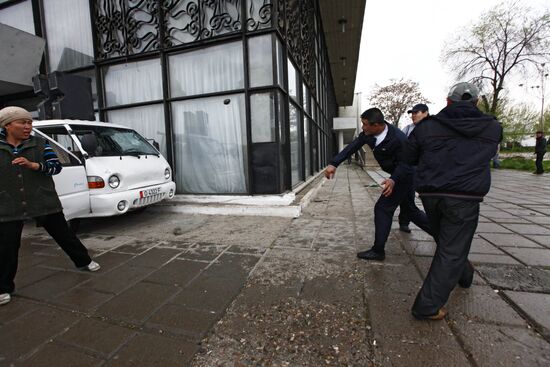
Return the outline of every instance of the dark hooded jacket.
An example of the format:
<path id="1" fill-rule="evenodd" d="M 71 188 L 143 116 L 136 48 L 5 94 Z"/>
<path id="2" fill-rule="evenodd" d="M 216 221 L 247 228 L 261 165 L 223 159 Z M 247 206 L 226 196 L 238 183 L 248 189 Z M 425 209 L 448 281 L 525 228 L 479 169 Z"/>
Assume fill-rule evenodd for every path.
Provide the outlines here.
<path id="1" fill-rule="evenodd" d="M 502 138 L 502 128 L 500 124 L 494 117 L 484 114 L 470 102 L 455 102 L 440 111 L 437 115 L 431 116 L 419 122 L 405 143 L 403 149 L 403 160 L 408 163 L 417 166 L 415 181 L 416 189 L 421 196 L 442 196 L 481 201 L 488 192 L 491 184 L 490 167 L 489 162 L 496 154 L 498 145 Z"/>

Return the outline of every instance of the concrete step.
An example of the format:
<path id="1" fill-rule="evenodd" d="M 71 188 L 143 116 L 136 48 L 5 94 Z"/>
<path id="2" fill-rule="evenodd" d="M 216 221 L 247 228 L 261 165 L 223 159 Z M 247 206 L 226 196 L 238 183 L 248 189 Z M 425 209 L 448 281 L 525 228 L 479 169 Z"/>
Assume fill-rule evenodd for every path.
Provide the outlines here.
<path id="1" fill-rule="evenodd" d="M 186 214 L 229 215 L 258 216 L 270 216 L 279 217 L 296 218 L 300 216 L 303 210 L 309 203 L 316 193 L 326 180 L 322 171 L 310 179 L 289 192 L 277 195 L 177 195 L 171 200 L 162 202 L 152 206 L 150 210 L 166 213 L 166 212 Z"/>

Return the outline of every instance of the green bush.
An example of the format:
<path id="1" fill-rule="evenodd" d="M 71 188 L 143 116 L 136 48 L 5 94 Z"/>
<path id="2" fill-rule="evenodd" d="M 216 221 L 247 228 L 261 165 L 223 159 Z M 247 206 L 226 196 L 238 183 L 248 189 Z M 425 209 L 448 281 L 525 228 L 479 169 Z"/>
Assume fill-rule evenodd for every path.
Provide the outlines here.
<path id="1" fill-rule="evenodd" d="M 529 159 L 521 157 L 514 157 L 510 158 L 505 158 L 500 161 L 500 168 L 507 169 L 511 169 L 529 171 L 535 171 L 535 163 L 534 159 Z M 547 161 L 543 161 L 543 166 L 545 171 L 550 171 L 550 161 L 546 160 Z"/>

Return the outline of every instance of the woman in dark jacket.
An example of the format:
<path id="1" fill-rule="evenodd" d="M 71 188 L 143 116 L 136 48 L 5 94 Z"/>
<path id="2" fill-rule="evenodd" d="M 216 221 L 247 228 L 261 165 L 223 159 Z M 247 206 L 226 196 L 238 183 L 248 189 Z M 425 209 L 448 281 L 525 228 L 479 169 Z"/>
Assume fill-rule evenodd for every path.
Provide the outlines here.
<path id="1" fill-rule="evenodd" d="M 19 107 L 6 107 L 0 111 L 0 192 L 0 305 L 10 302 L 15 286 L 14 280 L 18 264 L 18 255 L 24 221 L 33 217 L 48 232 L 71 259 L 77 268 L 90 271 L 97 271 L 101 267 L 96 262 L 92 261 L 85 247 L 69 228 L 63 214 L 61 205 L 51 176 L 60 172 L 62 167 L 55 153 L 45 139 L 31 135 L 32 127 L 32 118 L 29 112 Z"/>

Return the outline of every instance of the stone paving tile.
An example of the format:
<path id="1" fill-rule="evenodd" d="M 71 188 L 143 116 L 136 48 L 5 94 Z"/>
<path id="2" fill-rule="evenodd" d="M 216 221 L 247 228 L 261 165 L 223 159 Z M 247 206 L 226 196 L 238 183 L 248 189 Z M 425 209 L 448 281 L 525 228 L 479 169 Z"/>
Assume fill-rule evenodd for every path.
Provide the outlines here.
<path id="1" fill-rule="evenodd" d="M 16 290 L 17 294 L 36 299 L 50 300 L 69 289 L 81 284 L 85 282 L 91 278 L 90 273 L 78 272 L 57 272 L 51 276 L 36 282 L 30 285 Z"/>
<path id="2" fill-rule="evenodd" d="M 550 270 L 533 268 L 529 268 L 524 266 L 518 266 L 495 264 L 480 264 L 476 266 L 476 270 L 481 273 L 484 278 L 491 284 L 493 288 L 504 289 L 517 291 L 536 292 L 550 293 Z"/>
<path id="3" fill-rule="evenodd" d="M 15 280 L 16 289 L 21 289 L 35 283 L 43 280 L 55 274 L 59 274 L 59 270 L 44 268 L 37 266 L 32 268 L 22 269 L 18 269 Z"/>
<path id="4" fill-rule="evenodd" d="M 82 286 L 102 292 L 117 294 L 139 282 L 153 272 L 155 270 L 149 268 L 130 266 L 125 264 L 105 273 L 99 272 L 97 277 L 82 285 Z"/>
<path id="5" fill-rule="evenodd" d="M 187 365 L 195 353 L 198 349 L 198 345 L 189 342 L 184 340 L 168 338 L 167 337 L 144 334 L 139 334 L 127 343 L 128 344 L 103 366 L 108 367 L 125 367 L 146 366 L 179 367 Z"/>
<path id="6" fill-rule="evenodd" d="M 132 337 L 136 332 L 130 329 L 121 327 L 110 323 L 90 318 L 84 318 L 76 324 L 71 327 L 65 332 L 57 337 L 55 340 L 65 345 L 71 345 L 86 350 L 90 350 L 105 358 L 109 357 Z"/>
<path id="7" fill-rule="evenodd" d="M 98 292 L 88 288 L 82 287 L 78 287 L 51 299 L 55 303 L 70 308 L 77 311 L 88 312 L 93 310 L 113 297 L 112 294 Z"/>
<path id="8" fill-rule="evenodd" d="M 167 284 L 182 287 L 186 286 L 190 281 L 200 274 L 208 264 L 208 263 L 196 261 L 180 259 L 175 259 L 154 272 L 145 279 L 145 281 L 163 284 Z"/>
<path id="9" fill-rule="evenodd" d="M 203 275 L 199 276 L 191 285 L 185 288 L 174 297 L 170 302 L 176 304 L 187 307 L 220 313 L 228 306 L 239 293 L 244 284 L 244 279 L 225 278 L 213 276 L 203 273 Z"/>
<path id="10" fill-rule="evenodd" d="M 550 233 L 550 229 L 544 227 L 540 225 L 532 224 L 527 225 L 525 224 L 506 224 L 505 227 L 517 233 L 523 234 L 526 235 L 549 235 Z"/>
<path id="11" fill-rule="evenodd" d="M 514 256 L 527 265 L 537 266 L 541 266 L 550 267 L 550 252 L 548 249 L 514 248 L 502 248 L 507 252 Z"/>
<path id="12" fill-rule="evenodd" d="M 467 289 L 458 287 L 452 292 L 448 304 L 448 309 L 450 313 L 449 319 L 454 323 L 458 321 L 465 322 L 474 322 L 502 324 L 527 327 L 526 323 L 521 318 L 491 287 L 487 286 L 471 285 L 473 286 Z"/>
<path id="13" fill-rule="evenodd" d="M 527 235 L 526 237 L 536 242 L 541 245 L 547 247 L 545 248 L 550 248 L 550 236 L 542 235 Z"/>
<path id="14" fill-rule="evenodd" d="M 504 255 L 504 253 L 496 247 L 486 240 L 480 237 L 474 237 L 474 238 L 471 245 L 470 252 L 470 253 L 491 254 Z"/>
<path id="15" fill-rule="evenodd" d="M 476 253 L 470 253 L 468 258 L 473 264 L 480 263 L 505 264 L 520 264 L 518 261 L 507 255 L 480 254 Z"/>
<path id="16" fill-rule="evenodd" d="M 524 292 L 504 291 L 505 295 L 511 299 L 517 306 L 522 309 L 525 314 L 529 315 L 529 317 L 541 326 L 543 334 L 548 338 L 550 337 L 550 314 L 549 310 L 550 300 L 550 294 L 530 293 Z"/>
<path id="17" fill-rule="evenodd" d="M 105 361 L 101 359 L 84 353 L 66 346 L 62 346 L 52 342 L 49 342 L 35 354 L 23 362 L 17 363 L 17 366 L 26 367 L 36 367 L 67 366 L 92 367 L 100 366 Z"/>
<path id="18" fill-rule="evenodd" d="M 35 303 L 19 297 L 14 296 L 9 304 L 11 307 L 0 307 L 0 325 L 7 324 L 33 311 L 39 307 L 39 305 Z"/>
<path id="19" fill-rule="evenodd" d="M 135 255 L 120 253 L 109 251 L 98 256 L 93 259 L 98 262 L 101 266 L 101 273 L 105 273 L 116 267 L 117 267 L 125 263 Z"/>
<path id="20" fill-rule="evenodd" d="M 505 225 L 501 225 L 494 223 L 479 223 L 477 229 L 476 228 L 476 233 L 480 234 L 485 233 L 511 233 L 511 231 L 505 227 L 511 225 L 509 224 Z"/>
<path id="21" fill-rule="evenodd" d="M 97 314 L 110 319 L 115 319 L 129 322 L 139 324 L 143 323 L 156 309 L 166 302 L 178 291 L 176 287 L 144 282 L 140 282 L 121 294 L 113 298 L 98 309 Z"/>
<path id="22" fill-rule="evenodd" d="M 233 254 L 223 253 L 216 261 L 210 265 L 206 271 L 209 275 L 228 278 L 246 279 L 248 275 L 255 265 L 260 259 L 260 257 L 256 255 Z"/>
<path id="23" fill-rule="evenodd" d="M 223 252 L 229 248 L 229 245 L 224 245 L 212 243 L 199 242 L 184 252 L 179 256 L 180 259 L 199 260 L 206 261 L 210 262 L 219 256 Z"/>
<path id="24" fill-rule="evenodd" d="M 525 327 L 514 327 L 503 325 L 482 324 L 474 322 L 467 322 L 458 325 L 456 329 L 467 350 L 472 356 L 478 366 L 520 366 L 541 367 L 550 365 L 550 349 L 547 342 L 531 330 Z"/>
<path id="25" fill-rule="evenodd" d="M 176 249 L 160 248 L 152 248 L 146 252 L 139 255 L 133 258 L 127 262 L 128 265 L 133 266 L 157 268 L 182 253 L 182 250 Z"/>
<path id="26" fill-rule="evenodd" d="M 541 248 L 541 246 L 525 237 L 517 234 L 504 234 L 486 233 L 479 235 L 486 240 L 499 247 L 503 246 L 510 247 L 526 247 Z"/>
<path id="27" fill-rule="evenodd" d="M 0 361 L 12 362 L 19 358 L 23 358 L 40 346 L 75 323 L 78 319 L 76 315 L 45 306 L 41 306 L 33 311 L 0 328 L 0 357 Z"/>
<path id="28" fill-rule="evenodd" d="M 146 323 L 146 327 L 157 329 L 161 332 L 169 332 L 180 335 L 187 336 L 197 342 L 201 340 L 211 328 L 216 321 L 222 316 L 214 311 L 191 309 L 175 304 L 169 304 L 160 308 Z"/>

